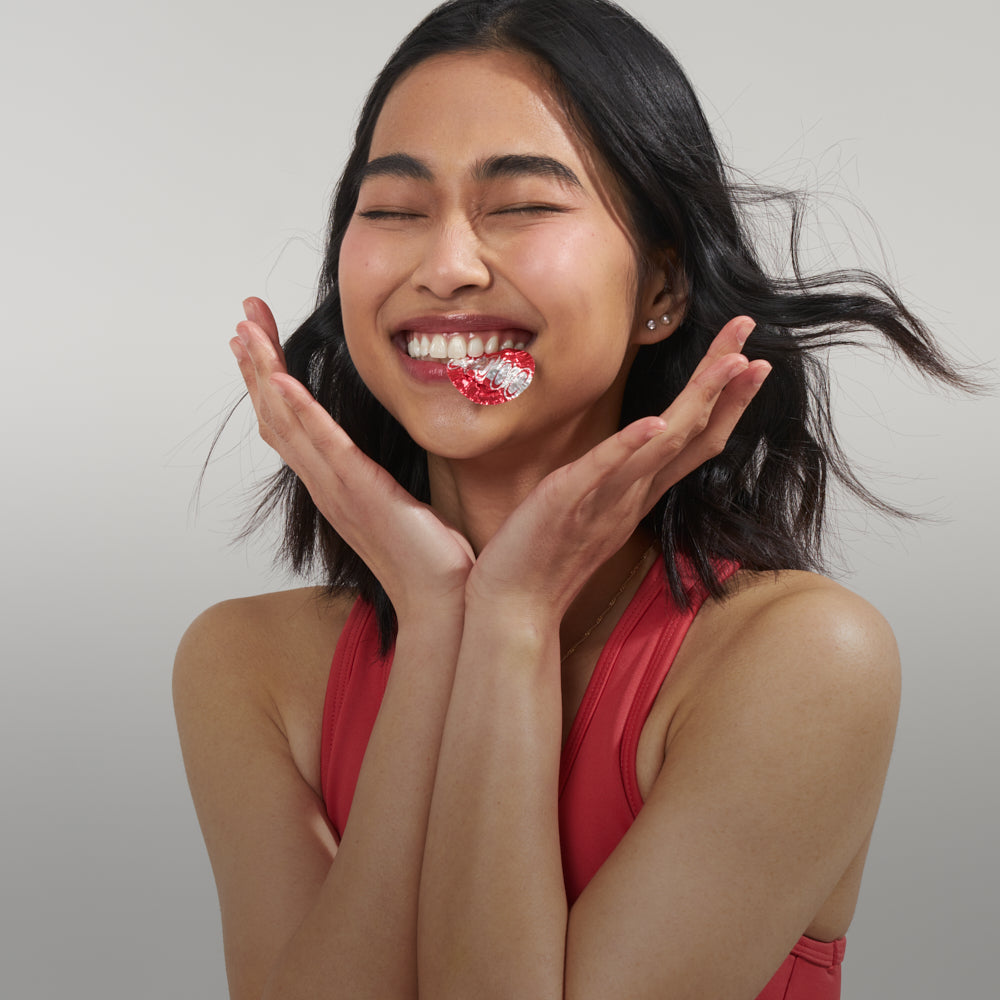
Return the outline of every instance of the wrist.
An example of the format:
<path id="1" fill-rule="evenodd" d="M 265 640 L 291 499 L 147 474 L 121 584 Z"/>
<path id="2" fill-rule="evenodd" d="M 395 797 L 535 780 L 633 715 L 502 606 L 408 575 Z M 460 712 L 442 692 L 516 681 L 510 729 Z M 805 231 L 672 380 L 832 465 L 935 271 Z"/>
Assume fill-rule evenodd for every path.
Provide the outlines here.
<path id="1" fill-rule="evenodd" d="M 478 563 L 469 575 L 464 590 L 464 602 L 467 614 L 490 619 L 508 621 L 527 630 L 534 629 L 541 633 L 551 630 L 558 631 L 565 608 L 558 600 L 554 580 L 542 581 L 535 585 L 528 579 L 498 581 L 486 578 L 480 571 Z"/>
<path id="2" fill-rule="evenodd" d="M 458 600 L 444 601 L 428 596 L 424 601 L 396 608 L 397 626 L 397 644 L 401 641 L 432 645 L 441 645 L 451 635 L 457 640 L 461 637 L 465 616 L 464 601 Z"/>
<path id="3" fill-rule="evenodd" d="M 466 597 L 464 578 L 449 585 L 431 585 L 429 581 L 424 587 L 414 584 L 389 595 L 400 629 L 405 624 L 415 630 L 451 625 L 457 621 L 460 629 L 465 612 Z"/>
<path id="4" fill-rule="evenodd" d="M 558 663 L 560 618 L 553 610 L 525 595 L 505 598 L 487 597 L 470 593 L 466 600 L 463 627 L 463 645 L 490 651 L 492 657 L 526 663 L 547 662 L 551 653 Z"/>

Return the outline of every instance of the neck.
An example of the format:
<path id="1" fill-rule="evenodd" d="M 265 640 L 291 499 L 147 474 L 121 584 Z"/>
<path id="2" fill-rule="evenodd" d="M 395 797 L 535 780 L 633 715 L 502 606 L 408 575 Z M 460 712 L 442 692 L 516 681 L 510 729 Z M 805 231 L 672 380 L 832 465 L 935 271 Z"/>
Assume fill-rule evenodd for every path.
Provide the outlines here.
<path id="1" fill-rule="evenodd" d="M 543 434 L 522 434 L 485 454 L 469 458 L 445 458 L 428 453 L 428 470 L 431 504 L 440 516 L 464 535 L 478 555 L 504 522 L 538 484 L 552 472 L 580 458 L 615 431 L 620 407 L 620 398 L 610 404 L 596 405 L 583 415 L 556 426 L 549 426 Z"/>
<path id="2" fill-rule="evenodd" d="M 432 505 L 443 519 L 463 534 L 478 555 L 505 521 L 544 477 L 552 470 L 543 466 L 526 467 L 524 463 L 499 463 L 495 454 L 486 459 L 454 461 L 428 456 L 428 467 Z"/>
<path id="3" fill-rule="evenodd" d="M 569 440 L 560 448 L 511 449 L 506 453 L 494 451 L 482 458 L 457 460 L 428 455 L 428 466 L 432 505 L 443 518 L 466 537 L 477 555 L 482 550 L 512 512 L 549 473 L 583 455 L 592 445 L 591 440 Z M 601 648 L 640 584 L 653 559 L 642 557 L 654 542 L 653 536 L 640 526 L 620 548 L 585 581 L 563 618 L 560 629 L 560 643 L 564 653 L 576 646 L 572 660 L 589 660 L 595 648 Z M 607 605 L 621 589 L 613 607 Z"/>

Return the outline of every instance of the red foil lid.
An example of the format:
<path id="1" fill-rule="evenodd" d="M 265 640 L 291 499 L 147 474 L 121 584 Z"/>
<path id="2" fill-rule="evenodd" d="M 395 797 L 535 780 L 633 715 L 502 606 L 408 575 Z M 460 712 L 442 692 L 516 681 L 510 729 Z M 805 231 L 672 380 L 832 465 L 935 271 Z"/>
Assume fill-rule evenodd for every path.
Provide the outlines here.
<path id="1" fill-rule="evenodd" d="M 525 391 L 532 381 L 535 369 L 534 358 L 527 351 L 507 349 L 497 354 L 485 355 L 479 358 L 466 358 L 449 361 L 447 368 L 452 383 L 465 397 L 480 405 L 495 405 L 515 399 Z"/>

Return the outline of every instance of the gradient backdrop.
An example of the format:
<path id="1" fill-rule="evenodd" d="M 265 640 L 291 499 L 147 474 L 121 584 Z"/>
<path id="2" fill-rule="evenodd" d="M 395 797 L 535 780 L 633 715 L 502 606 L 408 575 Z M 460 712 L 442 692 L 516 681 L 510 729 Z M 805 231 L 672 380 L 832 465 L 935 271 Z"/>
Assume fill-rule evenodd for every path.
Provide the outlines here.
<path id="1" fill-rule="evenodd" d="M 207 476 L 197 512 L 190 502 L 209 440 L 239 385 L 227 344 L 244 295 L 263 294 L 286 330 L 309 311 L 328 200 L 360 101 L 374 73 L 425 4 L 329 2 L 56 0 L 6 9 L 0 49 L 3 100 L 2 277 L 2 663 L 0 709 L 0 994 L 12 998 L 223 998 L 225 985 L 215 891 L 182 771 L 169 696 L 171 661 L 180 634 L 200 609 L 223 598 L 282 587 L 289 581 L 271 570 L 268 544 L 227 545 L 245 490 L 274 462 L 247 436 L 249 409 L 240 409 Z M 998 883 L 997 586 L 998 398 L 975 402 L 947 398 L 884 359 L 839 358 L 837 401 L 848 448 L 889 498 L 937 516 L 942 523 L 901 527 L 868 517 L 844 503 L 838 576 L 880 608 L 897 630 L 905 664 L 905 695 L 896 751 L 845 965 L 845 998 L 987 996 L 994 977 Z M 739 166 L 766 180 L 804 186 L 819 194 L 827 242 L 813 240 L 817 259 L 882 265 L 878 239 L 851 202 L 860 202 L 877 222 L 894 280 L 958 355 L 996 363 L 998 265 L 996 12 L 975 0 L 922 9 L 903 0 L 700 4 L 632 0 L 628 5 L 671 45 L 693 78 L 721 141 Z"/>

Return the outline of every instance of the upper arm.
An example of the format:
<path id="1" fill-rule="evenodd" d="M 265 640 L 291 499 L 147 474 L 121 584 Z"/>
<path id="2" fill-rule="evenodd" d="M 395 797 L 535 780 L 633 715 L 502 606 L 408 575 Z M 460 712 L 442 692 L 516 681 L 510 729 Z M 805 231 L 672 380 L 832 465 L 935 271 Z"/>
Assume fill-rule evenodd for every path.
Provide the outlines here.
<path id="1" fill-rule="evenodd" d="M 337 850 L 321 799 L 297 768 L 284 726 L 266 681 L 269 662 L 282 653 L 260 621 L 260 605 L 237 601 L 212 607 L 193 623 L 180 643 L 174 670 L 174 702 L 187 775 L 218 888 L 231 997 L 258 998 L 278 956 L 313 903 Z"/>
<path id="2" fill-rule="evenodd" d="M 567 996 L 692 997 L 755 997 L 804 931 L 866 841 L 874 821 L 891 749 L 899 698 L 898 656 L 889 627 L 866 603 L 834 585 L 793 590 L 768 603 L 728 640 L 671 723 L 663 769 L 633 826 L 581 896 L 571 913 L 567 965 Z"/>

